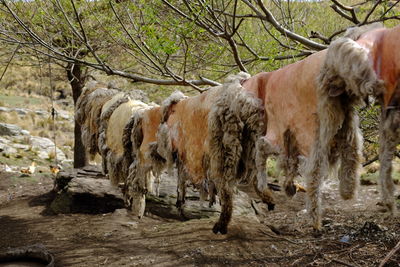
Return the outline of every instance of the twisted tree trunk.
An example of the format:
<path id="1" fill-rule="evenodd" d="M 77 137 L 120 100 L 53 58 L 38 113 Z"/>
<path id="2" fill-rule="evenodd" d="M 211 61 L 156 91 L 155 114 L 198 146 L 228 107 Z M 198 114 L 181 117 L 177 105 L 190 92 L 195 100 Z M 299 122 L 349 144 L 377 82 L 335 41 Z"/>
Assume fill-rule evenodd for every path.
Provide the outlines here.
<path id="1" fill-rule="evenodd" d="M 69 63 L 66 69 L 68 79 L 72 89 L 72 94 L 74 103 L 74 107 L 81 93 L 85 83 L 86 75 L 83 74 L 82 69 L 82 65 L 74 64 Z M 75 121 L 74 130 L 74 162 L 73 164 L 74 168 L 80 168 L 85 166 L 88 162 L 86 152 L 81 139 L 81 125 Z"/>

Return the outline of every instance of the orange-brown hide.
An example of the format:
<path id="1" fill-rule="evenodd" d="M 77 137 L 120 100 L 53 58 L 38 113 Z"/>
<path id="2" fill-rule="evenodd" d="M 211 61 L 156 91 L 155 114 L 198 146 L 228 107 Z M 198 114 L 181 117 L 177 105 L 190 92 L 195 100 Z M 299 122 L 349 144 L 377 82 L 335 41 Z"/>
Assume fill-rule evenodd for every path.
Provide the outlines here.
<path id="1" fill-rule="evenodd" d="M 400 71 L 400 55 L 399 50 L 400 30 L 400 26 L 390 29 L 384 29 L 384 28 L 371 31 L 364 34 L 361 37 L 357 42 L 362 46 L 369 50 L 370 56 L 373 62 L 374 69 L 379 79 L 385 80 L 385 91 L 383 97 L 384 103 L 384 107 L 387 107 L 390 103 L 395 92 L 395 89 L 399 81 Z"/>
<path id="2" fill-rule="evenodd" d="M 150 152 L 149 149 L 149 144 L 157 141 L 157 136 L 156 136 L 158 128 L 160 124 L 161 118 L 161 107 L 155 107 L 144 111 L 142 121 L 142 128 L 143 140 L 141 144 L 139 149 L 140 151 L 139 155 L 140 161 L 146 164 L 151 164 L 150 159 L 148 156 Z"/>
<path id="3" fill-rule="evenodd" d="M 171 113 L 168 119 L 167 124 L 170 130 L 172 145 L 173 150 L 177 152 L 179 158 L 185 167 L 186 171 L 189 175 L 192 183 L 196 185 L 200 184 L 205 178 L 205 171 L 203 165 L 203 157 L 209 152 L 208 127 L 208 116 L 212 106 L 216 101 L 218 94 L 218 87 L 210 89 L 210 90 L 200 95 L 182 100 L 171 107 Z"/>
<path id="4" fill-rule="evenodd" d="M 320 70 L 321 65 L 325 57 L 326 50 L 314 54 L 300 61 L 269 73 L 259 73 L 243 83 L 244 88 L 263 100 L 266 113 L 266 118 L 267 124 L 266 131 L 266 137 L 270 144 L 282 150 L 284 147 L 284 133 L 288 129 L 292 132 L 296 139 L 301 153 L 306 156 L 310 153 L 310 149 L 315 139 L 317 98 L 316 93 L 316 78 Z"/>

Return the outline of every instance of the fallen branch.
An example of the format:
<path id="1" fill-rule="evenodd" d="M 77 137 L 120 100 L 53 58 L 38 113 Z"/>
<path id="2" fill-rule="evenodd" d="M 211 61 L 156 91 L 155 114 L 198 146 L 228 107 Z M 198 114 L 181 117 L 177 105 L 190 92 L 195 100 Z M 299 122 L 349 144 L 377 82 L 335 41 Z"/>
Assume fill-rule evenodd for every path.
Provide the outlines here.
<path id="1" fill-rule="evenodd" d="M 376 161 L 379 160 L 379 155 L 377 155 L 371 159 L 367 161 L 362 164 L 363 167 L 367 166 Z M 400 152 L 395 152 L 394 155 L 395 156 L 399 158 L 400 158 Z"/>
<path id="2" fill-rule="evenodd" d="M 269 236 L 269 237 L 277 239 L 286 241 L 290 243 L 298 245 L 303 243 L 301 242 L 293 241 L 293 240 L 283 237 L 271 234 L 260 229 L 259 231 L 265 235 Z"/>
<path id="3" fill-rule="evenodd" d="M 400 240 L 395 247 L 390 251 L 382 261 L 379 266 L 379 267 L 383 267 L 388 261 L 400 248 Z"/>
<path id="4" fill-rule="evenodd" d="M 337 259 L 332 259 L 331 261 L 345 266 L 352 267 L 356 267 L 356 266 L 345 262 Z"/>
<path id="5" fill-rule="evenodd" d="M 378 155 L 373 158 L 367 161 L 362 164 L 363 167 L 367 166 L 371 164 L 379 159 L 379 155 Z"/>

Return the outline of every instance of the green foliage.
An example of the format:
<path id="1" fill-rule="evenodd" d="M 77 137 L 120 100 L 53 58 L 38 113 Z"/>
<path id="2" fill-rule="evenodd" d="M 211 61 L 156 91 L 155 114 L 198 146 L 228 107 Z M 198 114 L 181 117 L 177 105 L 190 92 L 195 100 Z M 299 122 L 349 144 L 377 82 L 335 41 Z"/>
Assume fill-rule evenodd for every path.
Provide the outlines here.
<path id="1" fill-rule="evenodd" d="M 279 169 L 277 165 L 277 161 L 276 159 L 268 158 L 267 163 L 266 169 L 268 177 L 279 178 L 280 174 L 281 174 L 281 170 Z"/>
<path id="2" fill-rule="evenodd" d="M 6 106 L 15 107 L 15 106 L 34 105 L 38 105 L 41 101 L 40 99 L 36 98 L 28 98 L 19 96 L 9 95 L 10 96 L 4 95 L 0 95 L 0 101 L 7 104 L 6 105 Z"/>
<path id="3" fill-rule="evenodd" d="M 367 161 L 374 157 L 378 154 L 378 134 L 379 130 L 380 112 L 380 107 L 377 105 L 371 105 L 373 106 L 363 108 L 359 110 L 361 126 L 362 133 L 364 138 L 364 156 Z"/>

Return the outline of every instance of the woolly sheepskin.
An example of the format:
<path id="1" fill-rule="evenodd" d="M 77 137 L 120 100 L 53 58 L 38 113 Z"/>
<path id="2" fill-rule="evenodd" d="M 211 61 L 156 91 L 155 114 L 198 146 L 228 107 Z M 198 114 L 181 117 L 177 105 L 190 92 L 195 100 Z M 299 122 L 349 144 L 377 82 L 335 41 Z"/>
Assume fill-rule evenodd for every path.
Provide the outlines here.
<path id="1" fill-rule="evenodd" d="M 99 152 L 98 144 L 100 120 L 101 111 L 104 104 L 114 96 L 118 91 L 110 89 L 102 88 L 95 88 L 92 90 L 86 88 L 80 97 L 77 102 L 76 109 L 76 121 L 81 127 L 82 136 L 81 136 L 83 144 L 86 150 L 92 158 Z"/>
<path id="2" fill-rule="evenodd" d="M 241 93 L 242 88 L 241 83 L 243 79 L 249 78 L 249 74 L 242 73 L 238 75 L 229 77 L 225 84 L 212 88 L 198 96 L 182 99 L 178 102 L 174 101 L 167 101 L 163 103 L 163 120 L 158 132 L 157 141 L 159 154 L 171 165 L 171 161 L 177 165 L 178 173 L 178 188 L 177 207 L 184 205 L 186 184 L 189 182 L 203 191 L 207 191 L 210 196 L 210 204 L 215 200 L 215 195 L 218 190 L 222 206 L 222 211 L 220 219 L 214 227 L 213 231 L 225 233 L 232 214 L 232 197 L 235 184 L 241 180 L 249 180 L 244 176 L 255 176 L 251 170 L 247 157 L 255 157 L 254 149 L 246 141 L 256 139 L 252 136 L 260 135 L 263 131 L 263 121 L 261 101 L 251 97 L 248 93 Z M 238 172 L 240 162 L 244 164 L 245 168 Z M 243 140 L 244 135 L 249 139 Z"/>
<path id="3" fill-rule="evenodd" d="M 118 106 L 111 115 L 107 125 L 106 134 L 105 144 L 108 150 L 106 160 L 107 168 L 110 180 L 114 184 L 123 183 L 126 179 L 128 171 L 123 169 L 121 165 L 123 158 L 124 151 L 123 138 L 123 132 L 124 128 L 128 122 L 133 113 L 138 111 L 139 109 L 143 109 L 148 107 L 145 103 L 138 101 L 134 100 L 130 100 Z"/>
<path id="4" fill-rule="evenodd" d="M 309 204 L 309 208 L 313 221 L 313 225 L 316 230 L 320 230 L 321 226 L 320 193 L 321 178 L 327 177 L 334 164 L 340 160 L 340 167 L 338 173 L 340 184 L 340 193 L 343 199 L 354 198 L 359 181 L 362 153 L 362 137 L 359 127 L 359 121 L 356 106 L 362 103 L 370 95 L 379 96 L 383 91 L 383 82 L 376 76 L 370 52 L 370 45 L 379 38 L 370 35 L 371 31 L 379 35 L 381 30 L 379 25 L 349 29 L 344 37 L 338 39 L 332 43 L 327 51 L 326 56 L 317 79 L 317 91 L 318 103 L 317 107 L 318 123 L 316 134 L 316 142 L 307 165 Z"/>

